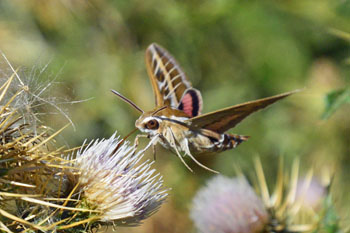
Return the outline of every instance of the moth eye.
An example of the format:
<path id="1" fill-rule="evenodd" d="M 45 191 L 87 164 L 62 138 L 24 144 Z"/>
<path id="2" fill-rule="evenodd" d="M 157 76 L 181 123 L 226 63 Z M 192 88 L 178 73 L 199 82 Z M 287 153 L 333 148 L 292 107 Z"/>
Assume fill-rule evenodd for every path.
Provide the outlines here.
<path id="1" fill-rule="evenodd" d="M 153 129 L 151 130 L 157 129 L 159 128 L 159 124 L 158 121 L 154 120 L 151 120 L 147 122 L 145 126 L 147 129 Z"/>

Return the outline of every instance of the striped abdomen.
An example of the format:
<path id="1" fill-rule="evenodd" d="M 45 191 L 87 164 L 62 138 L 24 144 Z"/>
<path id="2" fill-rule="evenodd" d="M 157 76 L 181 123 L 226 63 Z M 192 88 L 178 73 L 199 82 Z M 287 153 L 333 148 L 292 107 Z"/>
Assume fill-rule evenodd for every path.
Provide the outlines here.
<path id="1" fill-rule="evenodd" d="M 239 135 L 233 134 L 221 134 L 221 140 L 218 141 L 217 145 L 217 149 L 220 151 L 222 151 L 234 148 L 244 141 L 245 141 L 250 137 L 248 136 Z"/>
<path id="2" fill-rule="evenodd" d="M 198 133 L 189 138 L 190 145 L 191 149 L 191 151 L 195 151 L 197 153 L 215 152 L 219 152 L 234 148 L 244 141 L 245 141 L 250 137 L 246 136 L 239 135 L 233 134 L 224 134 L 226 133 L 220 134 L 219 133 L 209 130 L 205 129 L 201 129 Z"/>

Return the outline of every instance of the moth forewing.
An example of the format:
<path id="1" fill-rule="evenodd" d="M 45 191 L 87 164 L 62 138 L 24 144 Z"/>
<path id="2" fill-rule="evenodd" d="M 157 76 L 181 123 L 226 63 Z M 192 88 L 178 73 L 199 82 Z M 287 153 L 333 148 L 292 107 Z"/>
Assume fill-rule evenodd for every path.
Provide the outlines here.
<path id="1" fill-rule="evenodd" d="M 150 47 L 154 44 L 151 44 L 147 49 L 145 55 L 145 62 L 147 70 L 148 75 L 150 79 L 152 85 L 153 91 L 155 98 L 155 102 L 156 106 L 163 106 L 164 104 L 164 100 L 160 92 L 159 85 L 158 87 L 158 82 L 159 82 L 156 77 L 154 71 L 156 68 L 156 61 L 153 54 L 154 54 L 154 51 L 152 51 L 152 47 Z"/>
<path id="2" fill-rule="evenodd" d="M 156 106 L 159 107 L 166 105 L 170 106 L 173 108 L 177 108 L 184 93 L 188 89 L 192 87 L 185 74 L 175 59 L 171 56 L 169 52 L 160 46 L 154 43 L 147 48 L 146 52 L 145 59 L 147 70 L 153 89 L 155 96 L 156 102 Z"/>
<path id="3" fill-rule="evenodd" d="M 202 128 L 212 130 L 219 133 L 223 133 L 230 129 L 234 127 L 245 118 L 251 114 L 257 111 L 267 107 L 275 102 L 300 91 L 301 90 L 296 90 L 289 92 L 283 93 L 278 95 L 257 100 L 244 103 L 219 110 L 188 119 L 186 123 L 195 129 L 200 129 Z"/>

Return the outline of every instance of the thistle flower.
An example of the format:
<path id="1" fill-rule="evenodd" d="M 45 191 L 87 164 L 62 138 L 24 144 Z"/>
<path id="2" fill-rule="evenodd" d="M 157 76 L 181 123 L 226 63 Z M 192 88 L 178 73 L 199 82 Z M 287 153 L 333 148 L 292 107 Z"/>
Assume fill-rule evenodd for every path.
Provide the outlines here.
<path id="1" fill-rule="evenodd" d="M 136 148 L 129 146 L 129 143 L 118 139 L 114 134 L 110 139 L 96 140 L 87 145 L 83 145 L 81 150 L 68 157 L 76 149 L 64 150 L 52 139 L 61 132 L 65 127 L 55 132 L 49 131 L 47 126 L 43 125 L 34 118 L 25 118 L 22 112 L 18 110 L 17 103 L 18 98 L 28 98 L 28 91 L 21 85 L 12 85 L 15 79 L 22 80 L 13 68 L 13 74 L 0 87 L 0 231 L 11 232 L 15 231 L 32 232 L 36 231 L 49 232 L 63 231 L 68 232 L 85 232 L 98 225 L 112 223 L 116 226 L 120 225 L 129 226 L 137 225 L 157 210 L 168 195 L 162 185 L 162 178 L 152 169 L 149 161 L 140 163 L 144 150 L 136 152 Z M 11 86 L 18 89 L 12 95 L 8 95 Z M 36 115 L 35 108 L 31 108 L 35 117 Z M 75 154 L 77 159 L 72 159 Z"/>
<path id="2" fill-rule="evenodd" d="M 295 160 L 292 167 L 290 176 L 284 170 L 281 162 L 274 191 L 271 196 L 260 160 L 258 158 L 255 162 L 255 166 L 257 182 L 255 187 L 257 193 L 251 188 L 242 174 L 237 178 L 229 178 L 218 176 L 209 181 L 207 185 L 198 192 L 194 198 L 191 212 L 191 216 L 197 228 L 201 233 L 217 232 L 231 233 L 280 232 L 310 232 L 328 226 L 322 222 L 328 210 L 316 212 L 303 204 L 308 196 L 311 195 L 319 200 L 327 195 L 326 189 L 315 188 L 311 169 L 301 181 L 298 179 L 299 169 L 299 161 Z M 337 222 L 332 222 L 332 224 L 337 224 Z"/>
<path id="3" fill-rule="evenodd" d="M 148 147 L 143 150 L 136 153 L 136 148 L 128 145 L 128 143 L 120 145 L 123 142 L 114 136 L 106 140 L 97 141 L 92 141 L 87 147 L 78 152 L 76 161 L 73 166 L 79 169 L 80 173 L 77 180 L 79 185 L 79 193 L 81 196 L 81 200 L 91 208 L 99 212 L 94 218 L 104 222 L 114 222 L 115 225 L 138 225 L 143 220 L 155 212 L 164 201 L 167 195 L 166 191 L 163 187 L 163 181 L 159 174 L 155 174 L 155 170 L 151 168 L 151 164 L 148 160 L 140 164 L 139 163 L 143 153 Z"/>
<path id="4" fill-rule="evenodd" d="M 137 226 L 145 219 L 156 212 L 167 196 L 167 191 L 163 186 L 162 178 L 151 167 L 152 163 L 148 161 L 140 163 L 144 150 L 136 152 L 136 148 L 129 146 L 127 141 L 119 140 L 114 134 L 111 138 L 93 141 L 78 152 L 75 160 L 58 158 L 31 162 L 35 164 L 33 171 L 28 172 L 20 164 L 12 165 L 13 169 L 3 176 L 11 185 L 19 185 L 20 188 L 13 187 L 9 188 L 1 187 L 7 193 L 1 192 L 0 197 L 0 214 L 4 216 L 6 220 L 0 229 L 4 230 L 10 225 L 10 229 L 37 230 L 45 231 L 62 230 L 66 232 L 79 232 L 99 226 L 111 223 L 115 226 Z M 49 151 L 41 155 L 47 157 Z M 14 169 L 17 175 L 12 175 Z M 45 162 L 39 167 L 40 162 Z M 14 225 L 11 220 L 16 221 Z"/>
<path id="5" fill-rule="evenodd" d="M 232 178 L 229 178 L 219 175 L 209 181 L 206 186 L 197 193 L 193 201 L 193 207 L 191 211 L 191 216 L 197 228 L 203 233 L 257 233 L 264 229 L 269 217 L 267 212 L 260 198 L 256 194 L 244 177 Z"/>
<path id="6" fill-rule="evenodd" d="M 302 202 L 303 207 L 307 208 L 311 208 L 315 210 L 318 210 L 322 205 L 322 200 L 326 197 L 327 191 L 327 185 L 323 185 L 318 178 L 314 177 L 310 180 L 309 180 L 305 177 L 300 179 L 299 179 L 297 184 L 296 191 L 296 199 Z"/>

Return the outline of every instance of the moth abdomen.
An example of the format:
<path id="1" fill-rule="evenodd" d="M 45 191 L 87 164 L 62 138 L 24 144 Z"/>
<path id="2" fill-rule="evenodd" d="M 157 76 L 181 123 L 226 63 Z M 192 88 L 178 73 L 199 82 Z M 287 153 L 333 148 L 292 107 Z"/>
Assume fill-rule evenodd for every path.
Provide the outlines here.
<path id="1" fill-rule="evenodd" d="M 239 144 L 247 140 L 248 140 L 249 136 L 238 135 L 234 134 L 223 134 L 223 139 L 221 143 L 222 148 L 225 150 L 237 147 Z"/>
<path id="2" fill-rule="evenodd" d="M 234 148 L 236 147 L 243 142 L 247 140 L 248 140 L 249 136 L 246 136 L 234 134 L 228 134 L 224 133 L 222 134 L 218 134 L 212 131 L 208 130 L 202 130 L 201 132 L 206 138 L 210 140 L 211 146 L 211 151 L 214 152 L 219 152 Z"/>

